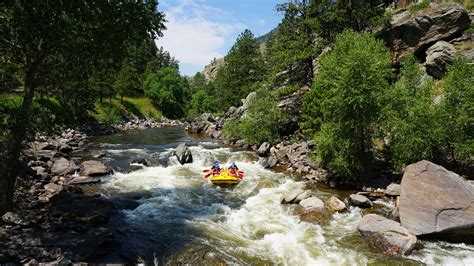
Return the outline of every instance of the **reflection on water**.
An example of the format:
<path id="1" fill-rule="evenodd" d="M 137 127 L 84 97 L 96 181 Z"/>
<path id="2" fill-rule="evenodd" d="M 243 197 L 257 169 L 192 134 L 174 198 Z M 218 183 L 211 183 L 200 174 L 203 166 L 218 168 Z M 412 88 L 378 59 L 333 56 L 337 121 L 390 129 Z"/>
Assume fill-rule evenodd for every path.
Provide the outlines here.
<path id="1" fill-rule="evenodd" d="M 139 200 L 140 205 L 136 209 L 123 211 L 113 219 L 110 226 L 118 231 L 123 253 L 131 257 L 141 257 L 151 261 L 155 258 L 160 261 L 191 246 L 204 246 L 211 249 L 230 262 L 242 264 L 325 265 L 401 265 L 438 264 L 473 265 L 474 246 L 424 242 L 425 248 L 408 257 L 387 257 L 370 248 L 360 236 L 356 229 L 362 215 L 361 209 L 352 208 L 346 213 L 334 214 L 330 223 L 323 225 L 301 221 L 294 213 L 294 206 L 280 204 L 281 197 L 290 190 L 299 187 L 311 187 L 314 194 L 323 199 L 335 194 L 343 198 L 351 191 L 336 191 L 323 186 L 307 185 L 281 173 L 276 173 L 263 168 L 254 153 L 223 147 L 206 139 L 191 138 L 183 130 L 176 128 L 159 128 L 97 138 L 93 141 L 112 144 L 105 148 L 109 162 L 122 169 L 126 169 L 132 159 L 146 158 L 152 162 L 152 166 L 129 172 L 118 172 L 108 178 L 97 188 L 102 194 Z M 213 186 L 202 178 L 202 170 L 207 168 L 215 158 L 225 165 L 234 160 L 245 173 L 245 179 L 233 189 L 225 189 Z M 194 157 L 194 163 L 181 166 L 173 158 L 169 158 L 171 150 L 181 142 L 187 142 Z M 393 203 L 377 202 L 382 207 L 377 210 L 384 213 L 392 210 Z"/>

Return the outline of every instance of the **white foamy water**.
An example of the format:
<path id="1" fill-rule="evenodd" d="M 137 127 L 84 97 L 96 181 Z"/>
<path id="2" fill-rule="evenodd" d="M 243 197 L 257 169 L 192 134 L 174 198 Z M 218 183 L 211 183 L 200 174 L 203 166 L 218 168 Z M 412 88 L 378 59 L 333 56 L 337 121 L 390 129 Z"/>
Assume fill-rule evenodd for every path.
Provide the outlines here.
<path id="1" fill-rule="evenodd" d="M 125 225 L 120 225 L 129 229 L 121 241 L 131 243 L 127 248 L 130 253 L 142 256 L 152 256 L 156 253 L 163 256 L 178 252 L 188 246 L 204 246 L 213 250 L 235 264 L 325 265 L 402 264 L 406 263 L 438 265 L 474 265 L 474 247 L 440 242 L 424 242 L 425 248 L 405 258 L 384 257 L 367 245 L 357 232 L 357 226 L 362 216 L 362 211 L 358 208 L 351 208 L 348 212 L 334 214 L 329 224 L 323 225 L 302 221 L 294 213 L 294 206 L 280 204 L 281 198 L 290 190 L 296 188 L 304 188 L 305 184 L 285 175 L 267 170 L 262 167 L 253 153 L 217 147 L 209 143 L 191 147 L 194 159 L 192 164 L 181 165 L 173 158 L 166 166 L 147 167 L 130 173 L 117 173 L 110 177 L 103 186 L 103 190 L 123 193 L 141 191 L 146 191 L 147 195 L 139 200 L 140 206 L 133 210 L 123 211 L 125 218 Z M 222 165 L 227 165 L 233 160 L 245 174 L 244 180 L 233 189 L 215 187 L 202 178 L 203 174 L 202 170 L 207 169 L 214 159 L 218 159 Z M 389 211 L 394 205 L 389 202 L 377 202 Z M 324 200 L 328 196 L 328 192 L 313 191 Z M 167 156 L 171 150 L 167 148 L 160 156 Z"/>

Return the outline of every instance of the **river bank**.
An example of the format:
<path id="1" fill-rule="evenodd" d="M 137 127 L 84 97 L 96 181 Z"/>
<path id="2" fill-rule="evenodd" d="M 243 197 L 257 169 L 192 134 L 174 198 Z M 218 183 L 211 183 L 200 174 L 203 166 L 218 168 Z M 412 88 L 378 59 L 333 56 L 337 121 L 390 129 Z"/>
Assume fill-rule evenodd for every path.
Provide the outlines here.
<path id="1" fill-rule="evenodd" d="M 396 207 L 395 197 L 378 192 L 358 193 L 371 199 L 374 208 L 363 208 L 344 203 L 348 211 L 331 212 L 328 219 L 300 213 L 300 205 L 288 195 L 307 192 L 306 196 L 320 198 L 329 206 L 327 200 L 333 197 L 343 200 L 358 192 L 357 190 L 335 190 L 326 185 L 300 181 L 301 177 L 288 175 L 288 172 L 270 171 L 264 167 L 264 159 L 250 150 L 218 143 L 202 135 L 189 135 L 180 127 L 158 127 L 152 129 L 132 130 L 91 138 L 77 132 L 69 132 L 71 137 L 48 140 L 38 144 L 33 162 L 44 160 L 53 154 L 43 167 L 50 173 L 53 168 L 59 171 L 61 165 L 70 170 L 62 179 L 49 174 L 45 177 L 21 178 L 19 192 L 15 195 L 18 206 L 1 226 L 2 245 L 8 245 L 3 257 L 5 262 L 106 262 L 137 263 L 142 261 L 161 264 L 196 263 L 220 264 L 229 263 L 245 264 L 266 263 L 307 265 L 312 264 L 356 264 L 379 263 L 399 264 L 448 263 L 468 263 L 473 247 L 439 242 L 421 242 L 425 247 L 414 251 L 411 255 L 402 257 L 381 255 L 377 249 L 372 249 L 358 232 L 357 227 L 365 214 L 372 213 L 388 216 Z M 201 178 L 202 171 L 216 158 L 224 164 L 234 160 L 245 173 L 245 179 L 234 190 L 220 189 L 212 186 Z M 193 156 L 193 163 L 182 165 L 171 155 L 174 147 L 186 142 Z M 44 202 L 38 199 L 47 199 L 59 185 L 63 188 Z M 69 162 L 54 166 L 62 157 Z M 87 161 L 98 161 L 105 165 L 87 163 Z M 74 148 L 70 152 L 62 142 Z M 287 197 L 288 204 L 280 203 Z M 89 166 L 95 165 L 95 173 Z"/>

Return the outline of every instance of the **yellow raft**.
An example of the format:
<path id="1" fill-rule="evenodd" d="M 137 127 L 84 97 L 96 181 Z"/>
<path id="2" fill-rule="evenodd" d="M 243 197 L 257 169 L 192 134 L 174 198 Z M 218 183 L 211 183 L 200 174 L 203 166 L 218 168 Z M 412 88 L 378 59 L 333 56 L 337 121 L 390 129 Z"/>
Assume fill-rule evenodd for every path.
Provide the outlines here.
<path id="1" fill-rule="evenodd" d="M 228 171 L 223 169 L 219 175 L 212 176 L 210 179 L 211 183 L 215 185 L 234 185 L 239 183 L 240 181 L 240 179 L 234 176 L 232 176 L 226 172 Z"/>

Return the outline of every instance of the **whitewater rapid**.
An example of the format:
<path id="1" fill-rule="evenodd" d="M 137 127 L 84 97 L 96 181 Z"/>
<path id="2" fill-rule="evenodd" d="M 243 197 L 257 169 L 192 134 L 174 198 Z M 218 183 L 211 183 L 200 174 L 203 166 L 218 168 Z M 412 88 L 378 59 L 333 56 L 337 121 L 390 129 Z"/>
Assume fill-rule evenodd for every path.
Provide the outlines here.
<path id="1" fill-rule="evenodd" d="M 107 196 L 136 194 L 140 205 L 135 209 L 122 211 L 123 221 L 115 227 L 123 231 L 121 242 L 130 255 L 146 257 L 152 255 L 160 261 L 188 247 L 197 246 L 209 248 L 232 264 L 324 265 L 410 264 L 451 265 L 474 265 L 474 247 L 460 244 L 451 244 L 440 242 L 423 242 L 424 248 L 408 257 L 387 257 L 370 248 L 356 230 L 364 211 L 358 208 L 350 208 L 348 212 L 334 214 L 329 224 L 323 225 L 302 221 L 294 213 L 294 206 L 279 204 L 285 193 L 295 188 L 306 188 L 306 184 L 282 173 L 277 173 L 263 168 L 258 157 L 252 152 L 223 147 L 211 142 L 202 142 L 197 141 L 190 147 L 195 162 L 181 166 L 170 154 L 173 148 L 167 147 L 151 151 L 150 147 L 125 149 L 121 146 L 112 146 L 105 152 L 118 157 L 133 153 L 138 156 L 147 154 L 163 164 L 147 167 L 127 173 L 117 172 L 108 178 L 100 187 Z M 204 172 L 215 158 L 226 166 L 233 160 L 245 174 L 244 180 L 233 189 L 215 187 L 202 177 Z M 313 194 L 325 200 L 336 192 L 326 189 L 318 189 L 313 187 Z M 388 202 L 377 202 L 389 211 L 394 205 Z"/>

